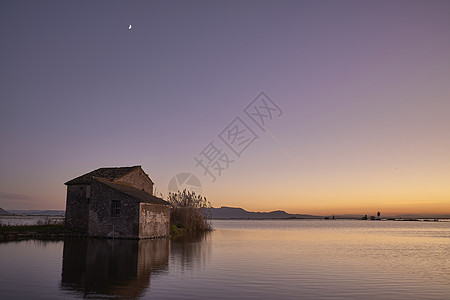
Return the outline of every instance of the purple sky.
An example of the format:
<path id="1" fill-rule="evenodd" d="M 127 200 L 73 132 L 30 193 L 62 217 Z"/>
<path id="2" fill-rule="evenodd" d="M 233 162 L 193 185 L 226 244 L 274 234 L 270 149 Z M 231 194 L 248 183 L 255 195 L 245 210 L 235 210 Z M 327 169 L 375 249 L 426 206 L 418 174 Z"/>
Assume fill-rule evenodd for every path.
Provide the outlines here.
<path id="1" fill-rule="evenodd" d="M 251 210 L 284 210 L 301 213 L 325 213 L 344 212 L 371 213 L 375 210 L 394 212 L 450 212 L 450 1 L 277 1 L 0 1 L 0 136 L 1 140 L 0 173 L 0 207 L 7 209 L 65 209 L 65 181 L 99 167 L 141 165 L 154 181 L 159 192 L 166 194 L 169 180 L 179 172 L 191 172 L 201 180 L 204 193 L 214 206 L 239 206 Z M 220 140 L 218 136 L 237 115 L 260 137 L 237 158 Z M 194 158 L 212 141 L 236 161 L 213 182 L 195 164 Z M 270 121 L 264 133 L 242 111 L 262 90 L 284 111 L 281 116 Z"/>

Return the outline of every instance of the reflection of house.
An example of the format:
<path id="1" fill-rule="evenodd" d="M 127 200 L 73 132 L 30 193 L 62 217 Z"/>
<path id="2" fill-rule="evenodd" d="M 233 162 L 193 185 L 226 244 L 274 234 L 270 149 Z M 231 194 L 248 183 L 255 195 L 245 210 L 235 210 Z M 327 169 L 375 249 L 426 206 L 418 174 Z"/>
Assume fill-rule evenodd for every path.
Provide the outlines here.
<path id="1" fill-rule="evenodd" d="M 65 222 L 68 229 L 92 236 L 101 237 L 142 238 L 169 236 L 170 207 L 169 203 L 160 198 L 153 196 L 153 182 L 139 165 L 134 167 L 102 168 L 93 171 L 66 182 L 67 188 L 67 196 Z"/>
<path id="2" fill-rule="evenodd" d="M 112 297 L 116 298 L 133 299 L 141 297 L 144 291 L 150 285 L 150 276 L 168 269 L 169 247 L 169 239 L 136 240 L 70 239 L 64 242 L 61 288 L 66 291 L 74 291 L 88 298 L 107 298 Z"/>

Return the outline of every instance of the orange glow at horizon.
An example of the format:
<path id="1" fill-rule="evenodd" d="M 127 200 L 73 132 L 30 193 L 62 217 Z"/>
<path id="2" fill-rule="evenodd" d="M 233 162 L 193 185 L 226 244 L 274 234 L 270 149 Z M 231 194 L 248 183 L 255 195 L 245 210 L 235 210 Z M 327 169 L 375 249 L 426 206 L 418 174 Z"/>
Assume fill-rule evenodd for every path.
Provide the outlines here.
<path id="1" fill-rule="evenodd" d="M 296 186 L 294 182 L 273 183 L 270 189 L 262 189 L 261 184 L 256 180 L 244 183 L 240 183 L 230 180 L 225 185 L 240 187 L 231 190 L 218 188 L 212 190 L 209 197 L 214 207 L 227 206 L 240 207 L 250 211 L 266 211 L 283 210 L 289 213 L 324 215 L 339 214 L 376 214 L 378 210 L 384 215 L 407 214 L 428 214 L 438 215 L 450 214 L 450 192 L 443 178 L 441 180 L 433 179 L 425 183 L 418 178 L 414 180 L 408 178 L 404 181 L 398 181 L 386 179 L 372 182 L 358 181 L 355 177 L 352 184 L 338 182 L 334 184 L 324 183 L 322 188 L 316 183 L 308 185 L 299 184 Z M 293 187 L 289 190 L 285 186 Z"/>

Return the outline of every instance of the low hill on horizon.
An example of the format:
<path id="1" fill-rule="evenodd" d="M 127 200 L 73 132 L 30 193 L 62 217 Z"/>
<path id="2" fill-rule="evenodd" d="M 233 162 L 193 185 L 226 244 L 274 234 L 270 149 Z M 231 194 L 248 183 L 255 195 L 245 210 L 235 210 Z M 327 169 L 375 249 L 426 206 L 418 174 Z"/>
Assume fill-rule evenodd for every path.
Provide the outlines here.
<path id="1" fill-rule="evenodd" d="M 212 219 L 320 219 L 325 218 L 325 216 L 320 216 L 304 214 L 291 214 L 281 210 L 266 212 L 251 212 L 239 207 L 231 207 L 223 206 L 219 208 L 212 207 L 210 210 L 205 210 L 204 213 Z M 406 219 L 431 219 L 435 218 L 440 219 L 449 219 L 450 215 L 446 214 L 437 215 L 431 214 L 422 214 L 424 215 L 416 214 L 389 214 L 387 215 L 382 215 L 381 218 Z M 365 215 L 361 214 L 344 214 L 340 215 L 339 214 L 335 215 L 335 219 L 355 219 L 359 220 Z M 330 219 L 334 215 L 326 215 Z"/>
<path id="2" fill-rule="evenodd" d="M 5 210 L 0 207 L 0 215 L 9 215 L 10 213 L 9 212 Z"/>
<path id="3" fill-rule="evenodd" d="M 316 219 L 323 218 L 322 216 L 318 216 L 303 214 L 291 214 L 281 210 L 274 211 L 268 212 L 250 212 L 243 209 L 243 208 L 223 206 L 219 208 L 211 208 L 209 212 L 211 219 Z"/>

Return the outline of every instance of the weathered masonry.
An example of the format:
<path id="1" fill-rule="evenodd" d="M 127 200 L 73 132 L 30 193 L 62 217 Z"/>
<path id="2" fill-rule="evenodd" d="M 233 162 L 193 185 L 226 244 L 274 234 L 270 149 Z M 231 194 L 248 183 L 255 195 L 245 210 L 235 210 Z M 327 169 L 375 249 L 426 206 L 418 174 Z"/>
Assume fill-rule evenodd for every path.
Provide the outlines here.
<path id="1" fill-rule="evenodd" d="M 73 231 L 93 237 L 108 237 L 142 239 L 168 236 L 170 223 L 170 204 L 160 198 L 153 196 L 153 182 L 140 166 L 127 167 L 101 168 L 88 173 L 66 182 L 67 188 L 67 194 L 65 220 L 66 227 Z"/>

